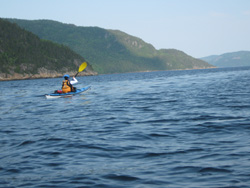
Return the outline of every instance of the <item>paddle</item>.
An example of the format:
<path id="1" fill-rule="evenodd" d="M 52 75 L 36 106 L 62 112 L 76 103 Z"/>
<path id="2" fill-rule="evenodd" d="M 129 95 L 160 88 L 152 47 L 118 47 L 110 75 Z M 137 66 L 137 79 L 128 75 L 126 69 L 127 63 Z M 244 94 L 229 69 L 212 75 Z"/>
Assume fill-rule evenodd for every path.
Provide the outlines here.
<path id="1" fill-rule="evenodd" d="M 79 73 L 83 71 L 87 66 L 87 63 L 85 62 L 83 62 L 80 66 L 78 70 L 78 71 L 74 77 L 76 77 L 78 74 Z"/>

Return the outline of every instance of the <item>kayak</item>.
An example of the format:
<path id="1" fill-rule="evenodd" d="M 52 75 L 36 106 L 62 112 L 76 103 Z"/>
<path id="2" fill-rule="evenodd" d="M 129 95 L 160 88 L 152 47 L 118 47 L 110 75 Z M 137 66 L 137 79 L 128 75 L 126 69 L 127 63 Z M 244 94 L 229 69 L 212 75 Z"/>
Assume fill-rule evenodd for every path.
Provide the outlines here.
<path id="1" fill-rule="evenodd" d="M 45 96 L 47 99 L 52 98 L 57 98 L 71 96 L 78 94 L 79 94 L 88 90 L 92 87 L 88 86 L 80 89 L 76 89 L 76 90 L 75 92 L 61 93 L 56 93 L 46 94 Z"/>

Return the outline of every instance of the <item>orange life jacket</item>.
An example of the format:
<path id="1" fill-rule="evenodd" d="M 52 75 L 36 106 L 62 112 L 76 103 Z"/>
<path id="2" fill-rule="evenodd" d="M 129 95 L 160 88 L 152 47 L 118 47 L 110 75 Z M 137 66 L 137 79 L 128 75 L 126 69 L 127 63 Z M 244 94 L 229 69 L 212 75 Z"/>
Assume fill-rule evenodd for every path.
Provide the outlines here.
<path id="1" fill-rule="evenodd" d="M 62 84 L 62 92 L 65 93 L 71 92 L 73 90 L 72 87 L 72 86 L 69 80 L 64 80 Z"/>

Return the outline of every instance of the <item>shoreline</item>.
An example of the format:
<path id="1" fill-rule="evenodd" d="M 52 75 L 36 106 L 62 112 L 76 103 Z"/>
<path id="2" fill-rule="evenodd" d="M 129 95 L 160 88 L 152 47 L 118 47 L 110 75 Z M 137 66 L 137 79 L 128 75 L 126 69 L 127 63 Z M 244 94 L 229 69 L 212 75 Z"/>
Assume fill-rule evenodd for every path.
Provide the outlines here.
<path id="1" fill-rule="evenodd" d="M 9 81 L 22 80 L 26 80 L 43 79 L 58 78 L 62 77 L 63 74 L 59 74 L 47 75 L 47 74 L 43 76 L 44 75 L 25 75 L 21 77 L 21 74 L 17 74 L 12 76 L 10 74 L 8 78 L 2 78 L 0 73 L 0 82 L 3 81 Z M 203 67 L 205 68 L 201 68 L 185 69 L 180 69 L 162 70 L 155 70 L 141 71 L 129 72 L 115 73 L 99 74 L 96 72 L 90 71 L 92 72 L 83 73 L 77 77 L 84 76 L 91 76 L 104 75 L 115 74 L 138 73 L 149 72 L 166 71 L 174 71 L 195 70 L 210 69 L 219 68 L 217 67 Z M 76 74 L 71 72 L 68 74 L 72 75 Z M 1 73 L 4 74 L 6 73 Z"/>
<path id="2" fill-rule="evenodd" d="M 100 75 L 104 75 L 119 74 L 134 73 L 142 73 L 151 72 L 166 71 L 180 71 L 184 70 L 182 71 L 189 70 L 202 70 L 211 69 L 220 68 L 218 67 L 208 67 L 204 68 L 199 68 L 185 69 L 177 69 L 163 70 L 150 70 L 142 71 L 128 72 L 113 73 L 101 74 L 97 74 Z"/>
<path id="3" fill-rule="evenodd" d="M 58 78 L 63 77 L 63 74 L 39 74 L 41 75 L 35 74 L 36 75 L 24 74 L 25 75 L 15 73 L 14 75 L 7 74 L 5 73 L 1 73 L 0 76 L 0 82 L 3 81 L 7 81 L 24 80 L 28 80 L 43 79 Z M 87 72 L 79 74 L 78 77 L 85 76 L 94 76 L 99 74 L 96 72 L 94 72 L 90 71 L 92 72 Z M 69 72 L 68 74 L 72 76 L 74 76 L 76 72 Z M 1 76 L 4 75 L 5 75 L 5 77 Z"/>

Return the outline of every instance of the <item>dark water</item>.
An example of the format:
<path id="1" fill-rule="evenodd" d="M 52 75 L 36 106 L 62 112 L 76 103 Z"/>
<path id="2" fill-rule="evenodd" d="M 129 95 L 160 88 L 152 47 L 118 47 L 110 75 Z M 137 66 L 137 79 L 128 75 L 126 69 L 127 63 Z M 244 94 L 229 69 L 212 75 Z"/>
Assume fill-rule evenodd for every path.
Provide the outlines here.
<path id="1" fill-rule="evenodd" d="M 191 188 L 208 187 L 236 187 L 241 188 L 250 187 L 250 67 L 238 68 L 180 71 L 173 71 L 108 75 L 89 77 L 79 77 L 80 84 L 76 87 L 92 86 L 91 90 L 78 96 L 48 100 L 42 95 L 55 90 L 61 83 L 61 79 L 49 79 L 1 82 L 0 101 L 0 187 L 26 187 L 30 188 L 47 187 L 70 188 L 74 187 L 119 188 L 134 187 L 138 188 L 165 187 Z"/>

